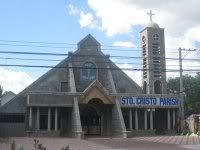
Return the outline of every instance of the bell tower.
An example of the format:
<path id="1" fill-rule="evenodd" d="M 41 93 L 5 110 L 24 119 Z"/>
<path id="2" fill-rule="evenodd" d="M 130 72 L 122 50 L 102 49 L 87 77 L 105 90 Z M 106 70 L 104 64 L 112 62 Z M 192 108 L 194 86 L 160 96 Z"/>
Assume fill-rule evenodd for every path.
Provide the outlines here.
<path id="1" fill-rule="evenodd" d="M 142 31 L 140 32 L 142 49 L 143 65 L 143 81 L 142 79 L 143 85 L 143 93 L 146 94 L 165 94 L 167 93 L 166 72 L 165 51 L 165 49 L 164 28 L 160 28 L 158 24 L 152 21 L 152 16 L 154 15 L 150 9 L 150 13 L 146 13 L 151 16 L 150 17 L 150 21 Z"/>

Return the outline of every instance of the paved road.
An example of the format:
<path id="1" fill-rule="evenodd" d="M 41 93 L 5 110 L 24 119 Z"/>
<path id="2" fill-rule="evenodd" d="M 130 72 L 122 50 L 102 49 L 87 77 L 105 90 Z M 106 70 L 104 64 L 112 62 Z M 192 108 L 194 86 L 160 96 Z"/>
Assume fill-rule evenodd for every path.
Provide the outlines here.
<path id="1" fill-rule="evenodd" d="M 71 138 L 37 138 L 40 142 L 46 146 L 48 150 L 59 150 L 64 147 L 68 145 L 70 146 L 70 150 L 148 150 L 170 150 L 187 150 L 186 149 L 200 150 L 200 141 L 199 137 L 194 138 L 177 136 L 159 136 L 155 137 L 139 137 L 126 139 L 118 138 L 89 138 L 84 140 L 80 140 Z M 19 138 L 0 139 L 0 150 L 10 150 L 9 147 L 9 141 L 16 141 L 18 150 L 23 144 L 24 150 L 34 150 L 33 147 L 33 143 L 34 138 L 25 137 L 21 137 Z"/>

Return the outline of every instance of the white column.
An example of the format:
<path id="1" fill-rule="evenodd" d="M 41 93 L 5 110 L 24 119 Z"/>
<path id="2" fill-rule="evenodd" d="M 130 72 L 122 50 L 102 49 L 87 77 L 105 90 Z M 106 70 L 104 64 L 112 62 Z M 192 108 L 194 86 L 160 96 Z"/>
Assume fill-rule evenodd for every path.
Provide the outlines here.
<path id="1" fill-rule="evenodd" d="M 55 111 L 55 131 L 59 130 L 58 129 L 58 111 L 56 106 Z"/>
<path id="2" fill-rule="evenodd" d="M 138 111 L 139 110 L 135 109 L 135 130 L 138 130 Z"/>
<path id="3" fill-rule="evenodd" d="M 150 113 L 150 130 L 153 130 L 153 110 L 151 108 Z"/>
<path id="4" fill-rule="evenodd" d="M 145 130 L 147 130 L 147 109 L 144 109 L 144 120 Z"/>
<path id="5" fill-rule="evenodd" d="M 130 130 L 134 129 L 132 127 L 132 109 L 130 107 L 129 114 L 129 124 Z"/>
<path id="6" fill-rule="evenodd" d="M 170 130 L 170 123 L 171 125 L 170 118 L 170 110 L 169 107 L 167 112 L 168 120 L 167 118 L 168 122 L 168 130 Z"/>
<path id="7" fill-rule="evenodd" d="M 48 111 L 48 131 L 52 130 L 51 129 L 51 108 L 49 106 Z"/>
<path id="8" fill-rule="evenodd" d="M 29 127 L 31 130 L 32 126 L 32 107 L 30 107 L 29 110 Z"/>
<path id="9" fill-rule="evenodd" d="M 175 129 L 175 117 L 176 109 L 174 107 L 173 112 L 173 129 Z"/>
<path id="10" fill-rule="evenodd" d="M 37 130 L 40 130 L 40 114 L 39 107 L 37 107 Z"/>

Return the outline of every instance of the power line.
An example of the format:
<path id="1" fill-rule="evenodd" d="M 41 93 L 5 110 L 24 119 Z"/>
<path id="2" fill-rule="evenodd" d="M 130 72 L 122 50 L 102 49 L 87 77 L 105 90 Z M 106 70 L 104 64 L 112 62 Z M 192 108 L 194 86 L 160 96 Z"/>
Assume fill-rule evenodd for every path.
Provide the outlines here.
<path id="1" fill-rule="evenodd" d="M 60 42 L 43 42 L 31 41 L 27 41 L 21 40 L 23 41 L 17 40 L 0 40 L 0 42 L 13 43 L 20 43 L 35 44 L 42 44 L 57 45 L 72 45 L 77 46 L 77 44 L 68 43 Z M 124 46 L 120 46 L 106 45 L 102 45 L 101 43 L 101 46 L 106 47 L 119 47 L 117 48 L 122 47 L 126 47 Z M 127 48 L 140 48 L 142 47 L 136 46 L 130 46 Z M 86 46 L 97 46 L 95 45 L 89 44 Z"/>
<path id="2" fill-rule="evenodd" d="M 69 69 L 97 69 L 110 70 L 108 69 L 113 70 L 119 70 L 134 71 L 145 71 L 143 70 L 147 71 L 145 70 L 152 71 L 156 71 L 153 69 L 146 69 L 130 68 L 124 68 L 114 67 L 116 68 L 112 67 L 111 68 L 103 67 L 94 68 L 86 67 L 62 67 L 54 66 L 38 65 L 24 65 L 8 64 L 10 65 L 6 64 L 0 64 L 0 66 L 9 67 L 22 67 L 37 68 L 57 68 L 64 69 L 62 68 Z M 161 72 L 179 72 L 179 70 L 175 69 L 161 69 Z M 195 72 L 193 71 L 197 72 L 200 72 L 200 69 L 196 70 L 190 69 L 185 69 L 182 71 L 184 71 L 191 72 L 189 71 Z"/>
<path id="3" fill-rule="evenodd" d="M 54 61 L 58 62 L 59 61 L 63 61 L 60 59 L 36 59 L 22 58 L 8 57 L 0 57 L 0 59 L 7 60 L 23 60 L 28 61 L 26 60 L 30 61 L 28 60 L 33 61 Z M 104 61 L 106 62 L 100 61 L 102 62 L 98 61 L 95 61 L 95 63 L 110 64 L 113 62 L 109 61 Z M 143 65 L 140 63 L 126 63 L 122 62 L 124 63 L 119 62 L 115 62 L 115 63 L 120 64 L 130 64 Z M 84 61 L 79 61 L 75 60 L 77 61 L 69 61 L 72 62 L 86 62 Z"/>
<path id="4" fill-rule="evenodd" d="M 49 44 L 52 45 L 50 44 L 55 45 L 78 45 L 76 44 L 67 43 L 61 42 L 45 42 L 31 41 L 17 40 L 0 40 L 0 42 L 4 42 L 9 43 L 9 42 L 14 43 L 22 43 L 37 44 Z"/>
<path id="5" fill-rule="evenodd" d="M 77 49 L 77 47 L 67 46 L 57 46 L 41 45 L 35 45 L 19 44 L 8 44 L 0 43 L 0 45 L 5 46 L 10 46 L 25 47 L 40 48 L 49 48 L 64 49 L 68 49 L 66 48 L 71 49 Z M 141 52 L 141 49 L 138 48 L 140 47 L 136 48 L 136 47 L 131 49 L 131 47 L 118 47 L 118 49 L 116 48 L 101 48 L 101 50 L 106 51 L 129 51 L 131 52 L 136 51 Z M 179 53 L 177 52 L 171 52 L 165 51 L 168 53 Z M 87 48 L 81 48 L 84 49 L 89 49 Z"/>
<path id="6" fill-rule="evenodd" d="M 66 48 L 71 49 L 77 49 L 77 47 L 67 46 L 54 46 L 50 45 L 52 46 L 48 45 L 36 45 L 20 44 L 10 44 L 0 43 L 0 45 L 5 46 L 10 46 L 25 47 L 29 47 L 44 48 L 49 48 L 68 49 Z M 119 46 L 118 49 L 114 48 L 101 48 L 101 50 L 108 51 L 141 51 L 139 48 L 141 47 L 131 47 L 133 48 L 129 47 L 123 47 L 124 48 L 126 49 L 122 49 L 122 47 L 121 48 Z M 81 48 L 84 49 L 89 49 L 87 48 Z M 88 45 L 87 46 L 88 48 Z"/>
<path id="7" fill-rule="evenodd" d="M 63 61 L 59 59 L 36 59 L 22 58 L 8 57 L 0 57 L 0 59 L 5 60 L 16 60 L 29 61 L 54 61 L 58 62 L 59 61 Z"/>
<path id="8" fill-rule="evenodd" d="M 51 61 L 56 62 L 63 61 L 60 59 L 35 59 L 23 58 L 9 57 L 0 57 L 0 59 L 5 60 L 15 60 L 30 61 L 48 61 L 46 62 Z M 120 62 L 113 62 L 116 64 L 129 64 L 138 65 L 142 66 L 144 64 L 140 63 L 125 62 L 122 63 Z M 106 64 L 112 64 L 112 62 L 110 61 L 104 61 L 106 62 L 99 61 L 95 61 L 95 63 Z M 84 62 L 86 61 L 81 61 L 75 60 L 77 61 L 69 61 L 72 62 Z M 169 66 L 180 66 L 178 65 L 166 65 Z M 192 67 L 190 66 L 184 65 L 186 66 L 183 67 Z M 192 66 L 193 67 L 200 67 L 200 66 Z M 149 65 L 148 63 L 147 65 Z"/>
<path id="9" fill-rule="evenodd" d="M 27 55 L 46 55 L 59 56 L 65 56 L 69 54 L 54 53 L 45 53 L 31 52 L 25 52 L 11 51 L 0 51 L 0 53 L 5 54 L 14 54 Z"/>
<path id="10" fill-rule="evenodd" d="M 31 41 L 27 41 L 21 40 L 23 41 L 17 40 L 0 40 L 0 42 L 4 42 L 4 43 L 0 43 L 0 45 L 11 46 L 21 46 L 36 47 L 40 47 L 57 48 L 72 48 L 76 49 L 78 47 L 69 47 L 69 44 L 71 46 L 76 46 L 77 44 L 68 43 L 54 42 L 43 42 Z M 133 46 L 125 47 L 127 46 L 122 46 L 100 45 L 103 47 L 110 47 L 113 49 L 104 48 L 101 50 L 106 50 L 106 51 L 110 50 L 116 51 L 120 50 L 118 51 L 141 51 L 142 46 Z M 166 48 L 164 49 L 173 50 L 178 50 L 175 48 Z M 68 45 L 68 46 L 52 46 L 53 45 Z M 10 43 L 23 43 L 21 44 L 9 44 Z M 34 45 L 36 44 L 47 44 L 45 45 Z M 171 53 L 179 53 L 177 52 L 168 52 Z M 86 45 L 89 46 L 96 46 L 94 45 Z M 35 44 L 33 45 L 28 45 L 30 44 Z M 9 43 L 7 44 L 3 44 L 5 43 Z M 119 49 L 115 49 L 117 48 L 121 48 Z M 122 48 L 126 48 L 125 49 L 121 49 Z M 49 46 L 50 44 L 51 46 Z"/>
<path id="11" fill-rule="evenodd" d="M 66 56 L 69 54 L 57 53 L 47 53 L 31 52 L 26 52 L 10 51 L 0 51 L 0 53 L 5 54 L 13 54 L 28 55 L 47 55 L 51 56 L 49 55 L 54 56 Z M 110 55 L 109 57 L 117 58 L 130 59 L 135 59 L 148 58 L 146 57 L 138 57 L 124 56 Z M 89 57 L 99 58 L 106 59 L 106 56 L 92 55 L 75 55 L 75 57 L 86 57 L 91 56 Z M 159 57 L 155 57 L 153 58 L 162 59 L 176 60 L 180 60 L 177 58 L 165 58 L 161 57 L 157 56 Z M 200 59 L 183 59 L 186 60 L 195 61 L 199 61 Z M 73 54 L 72 55 L 73 57 Z"/>

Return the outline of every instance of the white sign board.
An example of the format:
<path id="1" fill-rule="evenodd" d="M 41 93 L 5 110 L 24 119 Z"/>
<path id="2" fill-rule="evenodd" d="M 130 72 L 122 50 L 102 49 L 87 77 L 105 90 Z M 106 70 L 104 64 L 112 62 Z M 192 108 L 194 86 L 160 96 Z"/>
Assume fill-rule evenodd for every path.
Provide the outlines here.
<path id="1" fill-rule="evenodd" d="M 175 97 L 139 97 L 127 96 L 123 96 L 122 98 L 121 96 L 120 102 L 121 106 L 141 106 L 145 107 L 149 106 L 162 107 L 178 107 L 179 105 L 179 99 Z"/>

